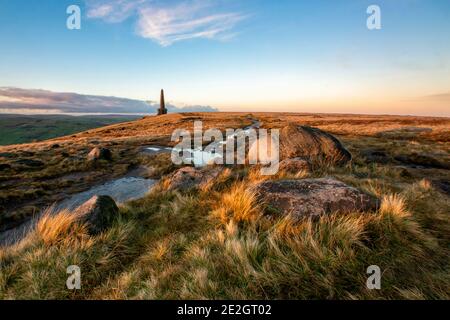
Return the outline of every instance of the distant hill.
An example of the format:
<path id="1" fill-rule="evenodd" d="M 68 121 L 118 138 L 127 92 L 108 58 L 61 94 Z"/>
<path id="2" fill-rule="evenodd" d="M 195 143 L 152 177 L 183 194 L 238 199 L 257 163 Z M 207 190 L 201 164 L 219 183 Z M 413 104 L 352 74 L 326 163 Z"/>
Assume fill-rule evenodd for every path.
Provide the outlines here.
<path id="1" fill-rule="evenodd" d="M 142 116 L 132 115 L 97 115 L 81 116 L 59 115 L 28 115 L 6 114 L 0 114 L 0 145 L 5 145 L 26 143 L 45 140 L 80 132 L 117 123 L 135 120 Z"/>

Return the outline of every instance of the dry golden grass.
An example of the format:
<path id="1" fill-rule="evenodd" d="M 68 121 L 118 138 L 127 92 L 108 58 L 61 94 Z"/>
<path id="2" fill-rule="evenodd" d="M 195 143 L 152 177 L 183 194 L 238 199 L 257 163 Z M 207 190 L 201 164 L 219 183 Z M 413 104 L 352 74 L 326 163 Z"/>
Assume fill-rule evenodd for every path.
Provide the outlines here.
<path id="1" fill-rule="evenodd" d="M 248 186 L 243 183 L 239 183 L 232 186 L 230 190 L 222 194 L 217 205 L 218 208 L 212 212 L 213 216 L 218 218 L 222 223 L 226 223 L 231 220 L 237 222 L 249 222 L 258 218 L 261 214 L 256 203 L 256 198 L 254 193 L 248 189 Z"/>
<path id="2" fill-rule="evenodd" d="M 374 136 L 392 133 L 397 135 L 397 137 L 407 134 L 409 129 L 410 130 L 425 129 L 429 130 L 418 131 L 412 136 L 427 140 L 449 142 L 450 130 L 450 118 L 430 117 L 377 115 L 340 115 L 318 114 L 289 114 L 275 113 L 271 114 L 263 113 L 256 113 L 255 116 L 262 120 L 265 127 L 276 128 L 283 127 L 285 123 L 293 123 L 301 125 L 313 126 L 337 135 L 360 136 Z"/>
<path id="3" fill-rule="evenodd" d="M 45 216 L 39 223 L 37 229 L 18 245 L 0 249 L 0 299 L 289 299 L 450 299 L 449 249 L 450 243 L 450 198 L 434 184 L 437 179 L 450 179 L 448 170 L 438 169 L 402 169 L 391 163 L 369 163 L 359 151 L 368 148 L 383 148 L 389 156 L 414 152 L 430 154 L 444 160 L 450 151 L 445 135 L 449 127 L 449 119 L 409 117 L 281 114 L 252 114 L 266 127 L 275 127 L 290 122 L 327 128 L 338 134 L 354 155 L 352 164 L 343 168 L 326 167 L 296 174 L 282 172 L 272 177 L 262 177 L 257 167 L 228 167 L 218 179 L 200 189 L 181 193 L 167 192 L 162 184 L 144 198 L 131 202 L 120 208 L 120 215 L 111 229 L 96 237 L 89 236 L 68 212 Z M 254 196 L 250 191 L 252 185 L 266 179 L 298 178 L 332 176 L 379 197 L 382 201 L 379 211 L 368 213 L 335 214 L 322 217 L 317 221 L 307 220 L 295 221 L 289 217 L 270 217 L 262 213 Z M 205 119 L 207 126 L 236 127 L 249 125 L 248 114 L 187 114 L 143 119 L 134 124 L 123 124 L 84 133 L 74 138 L 59 138 L 63 150 L 49 152 L 45 142 L 26 146 L 36 152 L 35 158 L 47 161 L 45 170 L 67 172 L 58 163 L 57 153 L 63 151 L 86 153 L 93 145 L 93 139 L 114 149 L 114 165 L 129 163 L 143 146 L 155 142 L 168 142 L 167 136 L 173 128 L 188 127 L 198 118 Z M 74 264 L 81 266 L 83 290 L 74 293 L 65 289 L 66 267 Z M 369 291 L 366 287 L 366 268 L 374 263 L 383 270 L 382 290 Z M 18 179 L 22 186 L 37 182 L 38 172 L 12 172 L 1 180 Z M 404 129 L 408 127 L 430 127 L 433 131 L 387 135 L 379 133 Z M 136 163 L 154 164 L 163 175 L 175 168 L 164 166 L 162 159 L 148 160 L 140 159 Z M 107 175 L 112 173 L 103 168 L 88 169 Z M 3 149 L 18 152 L 24 147 L 14 146 Z M 122 157 L 119 151 L 127 151 Z"/>
<path id="4" fill-rule="evenodd" d="M 78 223 L 78 219 L 77 215 L 65 210 L 59 212 L 55 214 L 52 209 L 48 209 L 38 221 L 36 227 L 36 233 L 46 246 L 56 245 L 62 243 L 66 246 L 70 246 L 73 243 L 88 238 L 88 234 L 86 225 Z"/>

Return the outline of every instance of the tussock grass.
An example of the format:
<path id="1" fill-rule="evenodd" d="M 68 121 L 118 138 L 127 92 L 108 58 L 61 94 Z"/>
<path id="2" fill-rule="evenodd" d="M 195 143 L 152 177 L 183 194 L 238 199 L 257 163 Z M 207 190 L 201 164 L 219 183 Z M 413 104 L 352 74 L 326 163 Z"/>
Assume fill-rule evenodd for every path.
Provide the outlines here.
<path id="1" fill-rule="evenodd" d="M 88 236 L 84 226 L 76 223 L 69 212 L 61 212 L 55 215 L 46 215 L 40 220 L 34 233 L 18 245 L 0 249 L 0 298 L 113 299 L 393 299 L 449 299 L 448 221 L 449 201 L 436 191 L 426 179 L 405 185 L 399 193 L 395 181 L 385 176 L 379 179 L 384 188 L 374 187 L 371 179 L 361 181 L 355 178 L 353 168 L 338 169 L 329 168 L 316 175 L 334 174 L 360 186 L 375 190 L 382 200 L 380 208 L 376 213 L 335 214 L 322 217 L 317 221 L 308 220 L 296 221 L 289 216 L 273 218 L 263 215 L 249 187 L 267 177 L 258 177 L 254 170 L 229 169 L 212 185 L 200 190 L 183 193 L 167 192 L 160 186 L 144 198 L 130 203 L 120 209 L 121 215 L 110 230 L 96 237 Z M 82 291 L 73 292 L 65 290 L 66 267 L 73 264 L 80 265 L 82 272 Z M 367 266 L 379 265 L 383 273 L 381 290 L 367 290 L 365 283 Z"/>
<path id="2" fill-rule="evenodd" d="M 70 246 L 74 243 L 76 243 L 83 238 L 87 238 L 87 229 L 85 225 L 77 223 L 77 216 L 66 210 L 59 212 L 56 214 L 52 214 L 52 209 L 50 209 L 45 212 L 36 225 L 36 234 L 46 246 L 56 245 L 64 242 L 64 246 Z"/>
<path id="3" fill-rule="evenodd" d="M 271 177 L 260 176 L 258 167 L 239 166 L 226 168 L 216 180 L 198 190 L 183 192 L 166 191 L 163 180 L 146 198 L 130 202 L 120 208 L 120 215 L 109 230 L 97 236 L 87 235 L 85 226 L 76 222 L 70 212 L 44 215 L 33 232 L 19 244 L 0 249 L 0 299 L 317 299 L 450 299 L 450 226 L 449 221 L 450 199 L 431 182 L 435 177 L 446 178 L 448 173 L 442 170 L 413 170 L 411 175 L 404 176 L 404 169 L 390 164 L 369 163 L 355 152 L 352 164 L 343 168 L 328 166 L 317 167 L 310 173 L 303 172 L 295 174 L 283 172 Z M 375 212 L 327 215 L 317 220 L 295 220 L 288 216 L 271 217 L 263 214 L 250 187 L 267 179 L 299 179 L 332 176 L 381 199 L 380 209 Z M 334 120 L 312 115 L 292 115 L 275 122 L 270 116 L 257 115 L 266 127 L 281 125 L 286 119 L 330 129 L 348 135 L 359 127 L 363 136 L 356 139 L 346 136 L 344 143 L 352 150 L 384 146 L 388 154 L 405 153 L 411 148 L 416 152 L 449 152 L 442 132 L 434 129 L 444 120 L 430 119 L 426 126 L 433 126 L 433 133 L 419 133 L 411 140 L 388 137 L 382 132 L 416 125 L 415 118 L 402 118 L 391 124 L 388 119 L 358 116 L 346 118 L 347 124 L 341 125 L 343 115 Z M 79 265 L 82 273 L 82 290 L 73 292 L 66 289 L 66 268 L 70 265 Z M 142 127 L 131 124 L 116 134 L 128 136 L 141 129 L 157 131 L 167 130 L 154 117 L 139 122 Z M 382 269 L 381 290 L 366 289 L 367 269 L 370 265 L 377 265 Z M 162 157 L 152 160 L 159 175 L 173 170 Z M 187 128 L 192 119 L 177 115 L 167 118 L 169 129 L 185 118 Z M 130 148 L 149 144 L 144 138 L 126 142 Z M 39 172 L 28 172 L 15 178 L 33 177 Z M 135 164 L 147 164 L 147 159 L 136 158 Z M 442 141 L 443 145 L 423 143 L 427 141 Z M 94 132 L 101 137 L 107 133 L 99 129 Z M 146 123 L 154 125 L 150 130 Z"/>
<path id="4" fill-rule="evenodd" d="M 249 190 L 245 183 L 237 183 L 228 191 L 222 194 L 217 204 L 217 208 L 211 212 L 213 217 L 217 217 L 222 223 L 226 223 L 231 220 L 238 222 L 250 222 L 258 219 L 261 214 L 256 203 L 255 194 Z"/>

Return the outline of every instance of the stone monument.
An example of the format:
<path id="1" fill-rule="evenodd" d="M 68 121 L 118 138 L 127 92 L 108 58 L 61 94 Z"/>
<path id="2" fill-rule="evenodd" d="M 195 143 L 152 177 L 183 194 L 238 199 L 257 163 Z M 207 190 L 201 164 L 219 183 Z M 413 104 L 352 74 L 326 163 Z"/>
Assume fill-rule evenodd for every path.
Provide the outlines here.
<path id="1" fill-rule="evenodd" d="M 164 91 L 162 88 L 161 92 L 160 101 L 160 107 L 158 111 L 158 115 L 163 115 L 167 114 L 167 108 L 166 110 L 165 106 Z"/>

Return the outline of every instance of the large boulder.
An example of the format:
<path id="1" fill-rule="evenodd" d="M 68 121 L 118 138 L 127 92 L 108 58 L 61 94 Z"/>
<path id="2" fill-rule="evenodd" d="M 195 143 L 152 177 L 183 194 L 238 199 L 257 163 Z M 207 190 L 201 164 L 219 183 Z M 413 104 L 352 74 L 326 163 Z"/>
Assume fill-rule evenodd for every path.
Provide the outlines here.
<path id="1" fill-rule="evenodd" d="M 80 221 L 87 224 L 89 229 L 89 234 L 95 235 L 100 233 L 105 230 L 111 226 L 114 220 L 119 214 L 119 210 L 115 202 L 111 197 L 107 196 L 98 196 L 96 195 L 82 205 L 75 209 L 74 213 L 79 217 Z"/>
<path id="2" fill-rule="evenodd" d="M 285 127 L 280 130 L 280 142 L 279 147 L 280 153 L 279 155 L 281 160 L 300 157 L 310 161 L 312 163 L 320 163 L 324 161 L 335 164 L 340 165 L 344 164 L 351 160 L 352 157 L 349 151 L 346 150 L 339 140 L 332 135 L 319 129 L 305 126 L 299 126 L 291 124 Z"/>
<path id="3" fill-rule="evenodd" d="M 283 215 L 291 214 L 296 218 L 311 217 L 315 218 L 319 216 L 336 212 L 347 213 L 357 211 L 370 211 L 378 208 L 378 201 L 373 197 L 341 182 L 332 178 L 321 178 L 317 179 L 291 180 L 265 181 L 255 186 L 254 190 L 259 201 L 265 204 L 268 212 L 277 213 Z"/>
<path id="4" fill-rule="evenodd" d="M 184 167 L 167 176 L 168 190 L 173 190 L 175 189 L 185 191 L 192 188 L 205 186 L 214 179 L 219 176 L 222 171 L 221 167 L 207 167 L 202 169 L 191 167 Z"/>
<path id="5" fill-rule="evenodd" d="M 88 161 L 105 160 L 109 161 L 112 160 L 112 154 L 110 150 L 106 148 L 94 147 L 89 153 L 87 157 Z"/>

